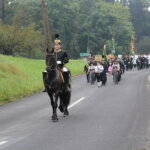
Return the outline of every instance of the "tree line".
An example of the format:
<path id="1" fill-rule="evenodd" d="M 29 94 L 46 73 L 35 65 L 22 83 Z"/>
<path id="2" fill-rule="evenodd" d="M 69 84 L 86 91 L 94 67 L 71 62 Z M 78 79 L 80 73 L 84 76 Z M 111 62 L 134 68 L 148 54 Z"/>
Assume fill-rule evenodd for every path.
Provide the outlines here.
<path id="1" fill-rule="evenodd" d="M 139 47 L 143 44 L 142 40 L 148 40 L 149 36 L 149 32 L 144 32 L 145 26 L 142 26 L 144 22 L 138 22 L 140 18 L 137 14 L 138 10 L 136 10 L 137 6 L 137 2 L 135 1 L 140 1 L 142 4 L 141 10 L 146 18 L 147 22 L 146 21 L 146 27 L 149 28 L 149 23 L 148 19 L 149 15 L 148 8 L 144 0 L 132 0 L 132 3 L 127 0 L 115 1 L 117 0 L 51 0 L 47 0 L 47 8 L 49 19 L 50 24 L 52 31 L 52 35 L 56 34 L 55 33 L 59 34 L 62 41 L 62 46 L 65 51 L 73 58 L 78 58 L 80 53 L 89 51 L 93 54 L 101 54 L 103 50 L 104 45 L 107 44 L 107 53 L 111 53 L 114 47 L 116 54 L 123 54 L 130 53 L 130 42 L 132 34 L 134 34 L 139 45 L 137 46 Z M 33 58 L 43 58 L 44 54 L 43 20 L 42 19 L 41 0 L 5 0 L 1 0 L 0 11 L 1 20 L 0 27 L 0 53 L 16 56 L 23 56 Z M 4 6 L 2 1 L 6 4 Z"/>

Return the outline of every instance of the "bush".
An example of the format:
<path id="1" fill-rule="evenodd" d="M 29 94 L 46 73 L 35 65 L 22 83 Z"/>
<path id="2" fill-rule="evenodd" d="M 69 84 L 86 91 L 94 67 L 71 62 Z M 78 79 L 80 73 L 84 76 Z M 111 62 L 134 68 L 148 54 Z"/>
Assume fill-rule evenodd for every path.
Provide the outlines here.
<path id="1" fill-rule="evenodd" d="M 1 23 L 0 26 L 0 53 L 3 54 L 17 56 L 22 56 L 30 58 L 43 58 L 43 51 L 42 47 L 44 47 L 43 44 L 43 36 L 41 32 L 35 30 L 35 25 L 33 24 L 29 25 L 25 27 L 19 27 L 16 25 L 5 25 Z"/>

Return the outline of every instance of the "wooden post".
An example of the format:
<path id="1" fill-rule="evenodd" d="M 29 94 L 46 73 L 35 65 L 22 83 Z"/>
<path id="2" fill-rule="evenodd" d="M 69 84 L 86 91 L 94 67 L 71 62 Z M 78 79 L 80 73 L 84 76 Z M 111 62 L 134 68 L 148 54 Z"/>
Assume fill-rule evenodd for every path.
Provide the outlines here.
<path id="1" fill-rule="evenodd" d="M 42 9 L 43 23 L 44 34 L 45 44 L 44 45 L 45 49 L 45 53 L 47 48 L 50 50 L 52 50 L 53 45 L 52 44 L 52 39 L 51 35 L 49 22 L 48 17 L 46 6 L 48 4 L 44 1 L 46 0 L 42 0 Z"/>

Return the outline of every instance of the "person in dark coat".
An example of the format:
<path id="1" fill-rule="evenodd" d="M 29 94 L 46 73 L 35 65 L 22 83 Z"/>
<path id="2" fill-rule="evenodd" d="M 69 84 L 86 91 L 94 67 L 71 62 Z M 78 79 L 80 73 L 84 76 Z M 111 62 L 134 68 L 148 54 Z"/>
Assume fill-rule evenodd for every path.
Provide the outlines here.
<path id="1" fill-rule="evenodd" d="M 108 66 L 107 62 L 103 61 L 102 60 L 103 69 L 104 67 L 102 78 L 103 76 L 102 82 L 102 86 L 105 85 L 106 85 L 107 79 Z"/>
<path id="2" fill-rule="evenodd" d="M 118 73 L 118 82 L 122 81 L 121 80 L 121 77 L 125 70 L 125 67 L 123 61 L 120 59 L 118 59 L 118 62 L 120 66 L 120 69 Z"/>
<path id="3" fill-rule="evenodd" d="M 87 63 L 84 67 L 84 71 L 86 74 L 87 83 L 89 83 L 89 74 L 88 70 L 89 66 L 89 63 Z"/>

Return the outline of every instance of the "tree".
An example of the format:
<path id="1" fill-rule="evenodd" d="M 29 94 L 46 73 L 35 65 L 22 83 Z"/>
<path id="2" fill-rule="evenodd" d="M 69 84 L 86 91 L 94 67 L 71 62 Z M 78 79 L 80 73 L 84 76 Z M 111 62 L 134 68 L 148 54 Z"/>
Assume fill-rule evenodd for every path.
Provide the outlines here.
<path id="1" fill-rule="evenodd" d="M 106 43 L 108 47 L 108 51 L 110 52 L 112 48 L 112 37 L 114 37 L 116 42 L 116 48 L 121 51 L 125 51 L 128 52 L 130 48 L 130 44 L 129 39 L 130 41 L 131 34 L 133 31 L 133 27 L 131 22 L 129 21 L 130 17 L 129 10 L 121 5 L 117 3 L 113 5 L 108 3 L 102 2 L 101 1 L 96 3 L 96 9 L 95 9 L 91 12 L 91 16 L 89 16 L 89 19 L 85 20 L 85 22 L 83 25 L 83 35 L 87 38 L 86 36 L 88 36 L 87 33 L 89 34 L 89 47 L 93 52 L 94 53 L 100 53 L 100 51 Z M 83 48 L 86 49 L 86 47 Z"/>
<path id="2" fill-rule="evenodd" d="M 107 2 L 114 3 L 116 1 L 114 0 L 104 0 Z"/>
<path id="3" fill-rule="evenodd" d="M 54 34 L 59 33 L 62 41 L 62 48 L 69 53 L 70 57 L 75 58 L 79 57 L 79 52 L 86 52 L 88 47 L 94 55 L 100 52 L 103 47 L 105 43 L 107 46 L 108 52 L 110 52 L 112 48 L 112 36 L 115 40 L 115 46 L 118 52 L 121 52 L 125 50 L 129 52 L 130 42 L 130 38 L 133 31 L 133 27 L 130 19 L 129 8 L 125 7 L 120 3 L 114 3 L 114 1 L 98 0 L 53 0 L 49 1 L 47 0 L 47 6 L 48 10 L 49 20 L 52 30 L 53 42 L 54 40 Z M 43 30 L 42 24 L 41 7 L 41 0 L 15 0 L 11 4 L 7 6 L 6 17 L 6 24 L 12 25 L 17 27 L 21 35 L 24 35 L 23 28 L 29 27 L 31 24 L 35 24 L 35 31 L 40 32 Z M 31 50 L 30 48 L 21 44 L 14 49 L 17 54 L 27 56 Z M 21 41 L 26 41 L 27 45 L 30 45 L 28 40 L 20 36 Z M 26 50 L 27 48 L 26 54 L 23 54 L 24 50 L 24 46 Z M 37 46 L 33 44 L 34 45 L 33 49 Z M 33 37 L 29 40 L 35 39 Z M 28 37 L 28 33 L 26 36 Z"/>
<path id="4" fill-rule="evenodd" d="M 150 53 L 150 44 L 149 40 L 150 42 L 150 37 L 148 36 L 144 36 L 139 42 L 138 44 L 137 42 L 137 46 L 138 52 L 143 53 Z"/>

